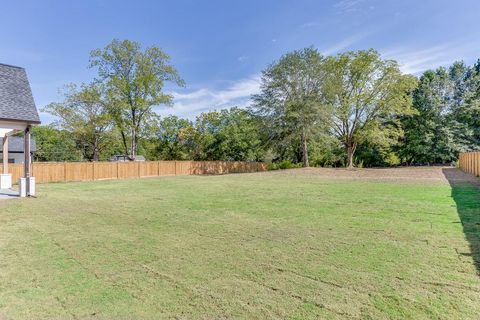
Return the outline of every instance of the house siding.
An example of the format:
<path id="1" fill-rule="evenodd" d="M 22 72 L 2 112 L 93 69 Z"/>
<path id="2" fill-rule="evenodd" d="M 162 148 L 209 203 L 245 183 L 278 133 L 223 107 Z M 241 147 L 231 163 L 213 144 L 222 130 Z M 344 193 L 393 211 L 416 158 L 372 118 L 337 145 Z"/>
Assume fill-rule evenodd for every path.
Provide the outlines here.
<path id="1" fill-rule="evenodd" d="M 18 164 L 23 164 L 24 162 L 24 153 L 9 153 L 8 158 L 10 163 L 11 161 L 9 160 L 13 159 L 13 163 Z M 0 152 L 0 163 L 3 163 L 2 158 L 3 160 L 3 154 L 4 153 Z"/>

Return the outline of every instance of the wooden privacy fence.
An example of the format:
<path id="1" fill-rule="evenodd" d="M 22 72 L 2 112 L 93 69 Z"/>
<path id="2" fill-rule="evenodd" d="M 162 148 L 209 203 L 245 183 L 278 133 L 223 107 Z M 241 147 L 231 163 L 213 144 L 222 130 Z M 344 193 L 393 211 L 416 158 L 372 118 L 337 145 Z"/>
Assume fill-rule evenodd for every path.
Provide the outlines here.
<path id="1" fill-rule="evenodd" d="M 468 173 L 472 174 L 476 176 L 480 176 L 480 152 L 468 152 L 464 153 L 461 153 L 459 157 L 459 165 L 460 169 Z"/>
<path id="2" fill-rule="evenodd" d="M 109 179 L 139 178 L 144 177 L 187 175 L 242 173 L 265 171 L 267 167 L 265 163 L 255 162 L 235 162 L 213 161 L 143 161 L 141 162 L 40 162 L 31 164 L 31 176 L 35 177 L 37 183 L 80 181 L 89 181 Z M 23 176 L 23 164 L 9 164 L 9 173 L 12 173 L 12 181 L 17 182 L 19 178 Z"/>

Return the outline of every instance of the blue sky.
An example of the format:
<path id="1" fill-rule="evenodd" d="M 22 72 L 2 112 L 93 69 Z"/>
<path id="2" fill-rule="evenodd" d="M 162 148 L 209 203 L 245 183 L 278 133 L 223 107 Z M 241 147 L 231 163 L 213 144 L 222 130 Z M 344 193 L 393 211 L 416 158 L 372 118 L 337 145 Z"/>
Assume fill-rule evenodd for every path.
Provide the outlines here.
<path id="1" fill-rule="evenodd" d="M 66 83 L 90 82 L 95 72 L 87 68 L 90 50 L 103 47 L 114 38 L 137 40 L 146 46 L 157 45 L 167 52 L 187 84 L 185 90 L 167 86 L 165 90 L 175 95 L 175 106 L 171 108 L 160 106 L 155 108 L 161 115 L 172 114 L 191 118 L 203 111 L 248 104 L 250 95 L 257 92 L 259 75 L 263 68 L 286 52 L 313 45 L 325 54 L 334 54 L 341 51 L 374 48 L 380 51 L 385 57 L 398 59 L 404 72 L 418 74 L 424 70 L 462 60 L 470 64 L 480 58 L 480 0 L 361 0 L 315 1 L 303 0 L 281 1 L 277 0 L 207 1 L 182 0 L 172 1 L 113 1 L 101 0 L 79 1 L 18 1 L 3 2 L 0 12 L 0 62 L 22 66 L 27 69 L 35 100 L 39 108 L 59 99 L 58 90 Z M 41 118 L 46 124 L 53 118 L 42 113 Z"/>

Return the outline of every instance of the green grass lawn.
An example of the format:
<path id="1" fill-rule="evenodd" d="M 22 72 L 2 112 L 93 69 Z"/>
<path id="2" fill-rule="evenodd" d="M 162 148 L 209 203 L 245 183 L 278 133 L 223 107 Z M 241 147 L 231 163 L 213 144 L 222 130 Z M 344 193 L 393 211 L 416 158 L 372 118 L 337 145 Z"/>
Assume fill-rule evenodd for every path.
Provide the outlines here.
<path id="1" fill-rule="evenodd" d="M 452 186 L 445 182 L 405 180 L 341 179 L 300 170 L 285 172 L 216 176 L 198 176 L 38 185 L 38 199 L 7 200 L 0 203 L 0 319 L 160 319 L 165 318 L 194 319 L 405 319 L 478 319 L 480 314 L 479 239 L 480 211 L 480 190 L 466 183 Z"/>

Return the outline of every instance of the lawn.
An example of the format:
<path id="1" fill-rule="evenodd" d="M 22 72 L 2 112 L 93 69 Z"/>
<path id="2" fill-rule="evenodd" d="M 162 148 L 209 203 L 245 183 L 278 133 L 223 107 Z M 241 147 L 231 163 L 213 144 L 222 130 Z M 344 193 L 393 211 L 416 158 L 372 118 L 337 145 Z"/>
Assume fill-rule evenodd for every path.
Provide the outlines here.
<path id="1" fill-rule="evenodd" d="M 479 240 L 480 228 L 480 189 L 453 169 L 419 169 L 361 170 L 356 171 L 301 169 L 263 173 L 216 176 L 194 176 L 38 185 L 38 199 L 6 200 L 0 203 L 0 319 L 264 319 L 478 319 L 480 312 Z"/>

